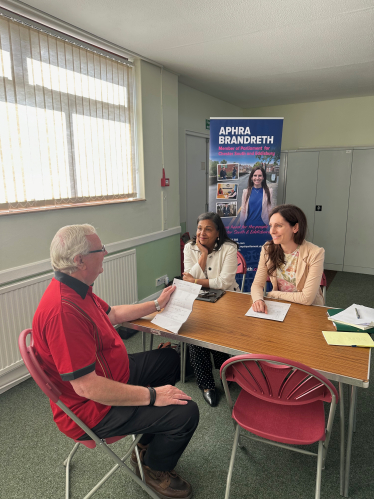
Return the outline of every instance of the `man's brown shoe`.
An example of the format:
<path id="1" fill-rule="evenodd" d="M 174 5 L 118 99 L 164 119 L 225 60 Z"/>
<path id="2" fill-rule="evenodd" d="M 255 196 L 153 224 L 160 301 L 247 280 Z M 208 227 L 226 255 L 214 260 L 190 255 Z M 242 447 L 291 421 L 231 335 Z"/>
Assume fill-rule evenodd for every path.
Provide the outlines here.
<path id="1" fill-rule="evenodd" d="M 143 465 L 143 469 L 146 483 L 161 499 L 190 499 L 192 496 L 192 488 L 190 484 L 179 476 L 175 471 L 159 471 L 153 470 L 144 464 Z M 144 456 L 145 450 L 142 450 L 140 454 L 141 462 L 144 463 Z M 136 470 L 136 474 L 140 477 L 139 467 L 137 465 Z"/>
<path id="2" fill-rule="evenodd" d="M 130 460 L 131 465 L 135 468 L 139 465 L 138 464 L 136 456 L 135 449 L 132 452 Z M 138 443 L 137 445 L 139 453 L 140 454 L 142 450 L 146 450 L 149 444 L 145 445 Z"/>

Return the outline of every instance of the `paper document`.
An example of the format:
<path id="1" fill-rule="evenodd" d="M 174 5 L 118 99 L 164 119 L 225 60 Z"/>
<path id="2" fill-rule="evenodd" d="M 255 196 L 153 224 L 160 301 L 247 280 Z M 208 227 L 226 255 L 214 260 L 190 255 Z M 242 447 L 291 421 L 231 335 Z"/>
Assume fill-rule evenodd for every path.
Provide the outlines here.
<path id="1" fill-rule="evenodd" d="M 251 317 L 252 317 L 283 322 L 291 305 L 291 304 L 269 301 L 264 301 L 267 306 L 268 312 L 267 314 L 263 313 L 253 312 L 253 305 L 245 315 Z"/>
<path id="2" fill-rule="evenodd" d="M 333 331 L 322 331 L 323 334 L 326 341 L 329 345 L 349 346 L 358 347 L 374 347 L 374 342 L 368 333 L 356 333 Z"/>
<path id="3" fill-rule="evenodd" d="M 333 317 L 329 317 L 329 320 L 333 320 L 335 322 L 342 323 L 354 326 L 364 330 L 370 328 L 374 326 L 374 309 L 360 305 L 354 304 L 339 313 L 334 315 Z"/>
<path id="4" fill-rule="evenodd" d="M 191 283 L 174 278 L 173 283 L 176 287 L 175 291 L 173 292 L 169 301 L 162 312 L 156 315 L 151 322 L 176 334 L 177 334 L 181 326 L 188 318 L 192 310 L 193 304 L 202 286 L 197 284 Z"/>

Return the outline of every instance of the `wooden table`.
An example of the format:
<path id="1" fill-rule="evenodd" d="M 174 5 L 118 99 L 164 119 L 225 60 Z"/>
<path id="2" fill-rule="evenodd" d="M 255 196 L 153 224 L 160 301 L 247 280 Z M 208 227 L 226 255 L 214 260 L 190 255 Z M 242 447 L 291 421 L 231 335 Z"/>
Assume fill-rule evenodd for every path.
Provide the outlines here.
<path id="1" fill-rule="evenodd" d="M 341 453 L 340 468 L 340 494 L 348 497 L 350 463 L 357 391 L 357 387 L 367 388 L 369 384 L 370 360 L 371 352 L 370 348 L 357 348 L 329 346 L 322 335 L 322 330 L 335 330 L 332 322 L 327 319 L 327 307 L 317 307 L 292 304 L 283 323 L 244 316 L 252 304 L 251 295 L 228 292 L 216 303 L 195 301 L 192 313 L 177 335 L 151 323 L 154 314 L 132 322 L 124 324 L 134 329 L 187 343 L 193 344 L 232 354 L 257 353 L 279 356 L 305 364 L 315 369 L 329 379 L 339 382 L 340 402 Z M 345 452 L 344 397 L 343 384 L 351 385 L 351 399 L 347 440 L 347 447 Z"/>

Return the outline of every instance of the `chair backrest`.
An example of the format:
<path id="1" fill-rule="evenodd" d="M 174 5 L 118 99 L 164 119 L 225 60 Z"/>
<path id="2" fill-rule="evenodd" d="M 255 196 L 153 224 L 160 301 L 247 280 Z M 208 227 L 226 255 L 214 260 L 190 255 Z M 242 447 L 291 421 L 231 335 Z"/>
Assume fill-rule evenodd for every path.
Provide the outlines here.
<path id="1" fill-rule="evenodd" d="M 258 398 L 282 405 L 296 405 L 309 404 L 319 399 L 329 403 L 333 398 L 338 401 L 338 395 L 336 389 L 327 378 L 305 365 L 300 363 L 279 357 L 259 354 L 250 354 L 237 356 L 227 360 L 221 367 L 221 378 L 230 381 L 234 381 L 243 389 Z"/>
<path id="2" fill-rule="evenodd" d="M 239 274 L 246 274 L 247 270 L 247 267 L 245 259 L 242 254 L 238 251 L 237 254 L 237 269 L 236 273 Z"/>
<path id="3" fill-rule="evenodd" d="M 50 379 L 41 367 L 35 351 L 32 333 L 32 329 L 27 329 L 22 331 L 18 340 L 19 349 L 23 360 L 30 374 L 41 390 L 54 402 L 77 424 L 90 436 L 92 440 L 74 440 L 91 449 L 96 447 L 101 441 L 77 416 L 60 401 L 61 392 Z M 107 444 L 113 443 L 125 437 L 125 435 L 106 438 L 105 440 Z M 27 338 L 30 337 L 30 343 L 27 347 Z"/>
<path id="4" fill-rule="evenodd" d="M 54 402 L 57 403 L 61 395 L 60 391 L 53 383 L 42 369 L 35 353 L 31 328 L 22 331 L 18 340 L 19 349 L 23 360 L 29 372 L 42 391 Z M 30 343 L 27 347 L 27 337 L 30 337 Z"/>

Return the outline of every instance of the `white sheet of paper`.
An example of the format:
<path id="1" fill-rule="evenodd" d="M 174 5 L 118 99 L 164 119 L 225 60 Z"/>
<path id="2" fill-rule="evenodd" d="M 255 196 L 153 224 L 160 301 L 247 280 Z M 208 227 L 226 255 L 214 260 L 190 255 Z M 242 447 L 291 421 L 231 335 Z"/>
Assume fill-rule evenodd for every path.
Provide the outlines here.
<path id="1" fill-rule="evenodd" d="M 336 320 L 344 323 L 361 326 L 370 326 L 374 325 L 374 309 L 356 304 L 354 304 L 349 307 L 341 312 L 333 316 L 333 320 Z M 357 318 L 355 309 L 357 309 L 360 316 L 360 319 Z"/>
<path id="2" fill-rule="evenodd" d="M 170 331 L 175 334 L 177 334 L 181 326 L 188 318 L 192 310 L 193 304 L 202 286 L 178 279 L 174 279 L 173 284 L 176 288 L 163 311 L 156 315 L 151 322 Z"/>
<path id="3" fill-rule="evenodd" d="M 288 311 L 291 305 L 291 304 L 269 301 L 264 301 L 267 306 L 268 312 L 267 314 L 263 313 L 254 312 L 252 306 L 245 315 L 251 317 L 259 318 L 268 320 L 272 320 L 276 321 L 283 322 Z"/>

